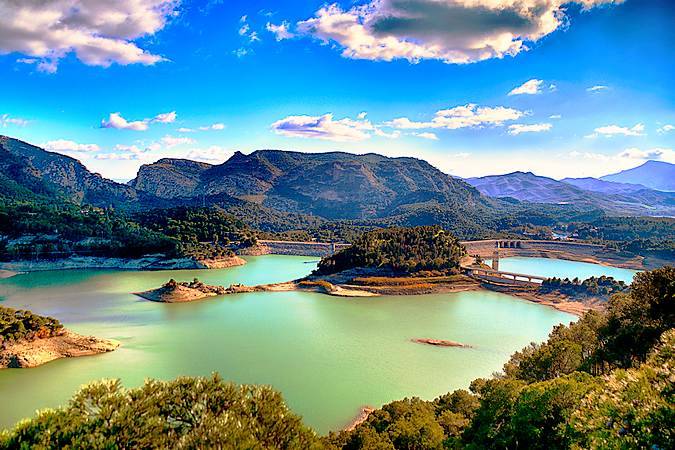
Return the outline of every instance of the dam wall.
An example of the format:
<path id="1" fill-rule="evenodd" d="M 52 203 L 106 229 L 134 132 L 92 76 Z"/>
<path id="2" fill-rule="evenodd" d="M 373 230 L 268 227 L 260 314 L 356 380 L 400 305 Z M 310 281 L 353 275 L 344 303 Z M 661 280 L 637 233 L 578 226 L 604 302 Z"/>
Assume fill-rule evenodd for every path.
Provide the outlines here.
<path id="1" fill-rule="evenodd" d="M 496 239 L 494 240 L 468 241 L 461 242 L 467 250 L 468 255 L 477 255 L 484 259 L 492 259 L 496 250 L 501 258 L 508 257 L 528 257 L 553 258 L 593 263 L 640 270 L 645 268 L 642 257 L 625 254 L 609 249 L 602 245 L 568 241 L 525 240 L 509 239 Z"/>

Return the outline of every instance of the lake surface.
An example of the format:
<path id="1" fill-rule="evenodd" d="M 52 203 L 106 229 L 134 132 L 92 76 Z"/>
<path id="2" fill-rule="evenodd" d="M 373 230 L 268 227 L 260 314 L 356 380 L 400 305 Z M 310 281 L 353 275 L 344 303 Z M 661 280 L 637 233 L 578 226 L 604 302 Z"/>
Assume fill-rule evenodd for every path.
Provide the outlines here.
<path id="1" fill-rule="evenodd" d="M 230 269 L 156 272 L 78 270 L 31 273 L 0 281 L 0 304 L 56 317 L 76 332 L 121 340 L 122 348 L 109 354 L 55 361 L 35 369 L 9 369 L 0 371 L 0 428 L 8 426 L 42 408 L 63 405 L 81 385 L 102 378 L 120 378 L 127 387 L 140 385 L 146 377 L 170 379 L 180 375 L 208 375 L 217 370 L 224 379 L 240 383 L 269 384 L 282 392 L 290 407 L 304 417 L 306 423 L 322 433 L 345 426 L 363 405 L 376 406 L 411 395 L 429 399 L 458 388 L 467 388 L 472 379 L 489 376 L 500 369 L 511 353 L 534 341 L 544 340 L 554 325 L 575 320 L 572 316 L 547 307 L 491 292 L 472 292 L 451 294 L 347 299 L 306 292 L 253 293 L 222 297 L 186 304 L 162 304 L 145 301 L 129 293 L 154 288 L 172 278 L 183 281 L 198 277 L 206 283 L 228 285 L 232 283 L 256 284 L 285 281 L 305 275 L 315 267 L 316 258 L 280 256 L 247 257 L 248 265 Z M 439 348 L 410 342 L 412 338 L 450 339 L 471 345 L 475 348 Z M 567 262 L 556 261 L 567 268 Z"/>
<path id="2" fill-rule="evenodd" d="M 631 283 L 634 275 L 639 271 L 589 263 L 555 259 L 545 258 L 510 257 L 499 259 L 499 269 L 502 271 L 541 276 L 544 277 L 572 278 L 577 277 L 582 280 L 589 278 L 592 276 L 598 277 L 603 275 L 612 277 L 627 283 Z"/>

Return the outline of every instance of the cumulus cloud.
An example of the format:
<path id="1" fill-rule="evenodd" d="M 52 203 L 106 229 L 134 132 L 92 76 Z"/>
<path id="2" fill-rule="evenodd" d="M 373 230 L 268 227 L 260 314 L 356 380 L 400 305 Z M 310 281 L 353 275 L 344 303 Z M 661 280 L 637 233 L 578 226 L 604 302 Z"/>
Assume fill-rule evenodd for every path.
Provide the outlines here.
<path id="1" fill-rule="evenodd" d="M 280 41 L 293 38 L 295 34 L 289 31 L 290 23 L 284 20 L 281 24 L 277 25 L 273 24 L 269 22 L 266 25 L 266 30 L 274 34 L 276 41 Z"/>
<path id="2" fill-rule="evenodd" d="M 518 95 L 534 95 L 542 93 L 541 86 L 544 80 L 532 79 L 515 88 L 508 93 L 509 96 Z"/>
<path id="3" fill-rule="evenodd" d="M 585 89 L 589 92 L 597 92 L 609 89 L 608 86 L 602 85 L 596 85 Z"/>
<path id="4" fill-rule="evenodd" d="M 401 134 L 402 133 L 398 130 L 394 130 L 390 132 L 386 132 L 379 128 L 375 128 L 374 133 L 376 136 L 385 138 L 390 139 L 396 139 L 400 138 Z"/>
<path id="5" fill-rule="evenodd" d="M 660 160 L 668 162 L 675 163 L 675 151 L 669 148 L 654 148 L 646 150 L 642 150 L 638 148 L 628 148 L 619 154 L 619 158 L 646 160 Z"/>
<path id="6" fill-rule="evenodd" d="M 511 135 L 518 135 L 522 133 L 531 133 L 544 132 L 548 131 L 552 128 L 552 124 L 548 123 L 539 123 L 537 124 L 513 124 L 509 126 L 508 133 Z"/>
<path id="7" fill-rule="evenodd" d="M 309 116 L 305 115 L 295 116 L 290 116 L 275 122 L 271 126 L 272 130 L 277 134 L 289 137 L 312 138 L 341 142 L 365 140 L 371 138 L 371 132 L 376 128 L 367 120 L 356 120 L 348 118 L 337 120 L 334 119 L 332 114 L 327 114 L 320 116 Z"/>
<path id="8" fill-rule="evenodd" d="M 228 159 L 234 153 L 219 146 L 211 146 L 207 148 L 195 148 L 190 150 L 186 155 L 188 159 L 209 163 L 214 164 L 221 163 Z"/>
<path id="9" fill-rule="evenodd" d="M 61 153 L 62 152 L 73 152 L 78 153 L 91 152 L 95 152 L 100 150 L 99 146 L 95 144 L 83 144 L 70 140 L 58 139 L 60 140 L 53 140 L 43 144 L 43 148 L 47 150 Z"/>
<path id="10" fill-rule="evenodd" d="M 675 126 L 674 126 L 670 124 L 667 124 L 657 129 L 657 131 L 660 135 L 661 134 L 667 133 L 671 131 L 675 130 Z"/>
<path id="11" fill-rule="evenodd" d="M 22 63 L 37 64 L 39 71 L 56 72 L 58 61 L 73 52 L 79 60 L 88 65 L 107 67 L 114 63 L 125 65 L 138 63 L 150 66 L 165 59 L 141 48 L 134 41 L 139 38 L 154 34 L 164 28 L 168 20 L 175 15 L 179 0 L 123 0 L 109 1 L 87 0 L 5 0 L 0 3 L 2 18 L 0 22 L 0 53 L 18 52 L 32 58 L 21 58 Z"/>
<path id="12" fill-rule="evenodd" d="M 630 128 L 628 127 L 623 127 L 616 125 L 609 125 L 601 127 L 595 128 L 594 133 L 585 137 L 594 138 L 600 136 L 610 137 L 618 135 L 629 136 L 644 136 L 644 124 L 639 123 L 634 126 Z"/>
<path id="13" fill-rule="evenodd" d="M 158 114 L 156 117 L 135 121 L 129 121 L 123 117 L 119 112 L 110 113 L 109 118 L 101 121 L 101 128 L 106 128 L 123 129 L 139 131 L 146 131 L 151 123 L 173 123 L 176 119 L 177 116 L 175 111 L 171 112 Z"/>
<path id="14" fill-rule="evenodd" d="M 374 0 L 369 3 L 354 6 L 349 9 L 344 9 L 336 3 L 321 7 L 312 18 L 297 23 L 298 33 L 314 37 L 324 42 L 334 42 L 343 48 L 342 55 L 349 58 L 388 61 L 401 58 L 414 63 L 424 59 L 435 59 L 450 63 L 468 63 L 507 56 L 513 56 L 527 49 L 527 43 L 536 41 L 558 29 L 565 23 L 565 5 L 571 3 L 581 4 L 585 10 L 603 4 L 620 3 L 624 0 Z"/>
<path id="15" fill-rule="evenodd" d="M 165 147 L 170 148 L 181 145 L 192 144 L 196 142 L 192 139 L 187 137 L 174 137 L 169 135 L 165 135 L 161 140 L 161 142 Z"/>
<path id="16" fill-rule="evenodd" d="M 524 116 L 525 113 L 516 109 L 499 106 L 497 107 L 482 107 L 475 104 L 466 104 L 468 105 L 458 106 L 448 109 L 437 111 L 433 119 L 427 122 L 416 122 L 404 117 L 392 120 L 385 123 L 386 126 L 398 129 L 414 129 L 437 128 L 451 129 L 470 128 L 477 128 L 487 126 L 502 126 L 505 122 L 516 120 Z"/>
<path id="17" fill-rule="evenodd" d="M 425 139 L 432 140 L 439 140 L 438 136 L 434 133 L 430 132 L 422 132 L 418 133 L 413 133 L 413 137 L 414 136 Z"/>
<path id="18" fill-rule="evenodd" d="M 17 126 L 21 127 L 26 126 L 29 122 L 28 120 L 20 118 L 10 116 L 9 114 L 2 114 L 0 117 L 0 127 Z"/>

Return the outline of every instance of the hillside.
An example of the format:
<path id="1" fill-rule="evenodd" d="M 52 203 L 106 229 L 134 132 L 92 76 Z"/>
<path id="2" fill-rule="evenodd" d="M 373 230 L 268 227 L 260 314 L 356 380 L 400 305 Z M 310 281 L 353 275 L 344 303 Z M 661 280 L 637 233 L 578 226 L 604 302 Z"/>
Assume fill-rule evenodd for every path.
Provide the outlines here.
<path id="1" fill-rule="evenodd" d="M 637 167 L 601 177 L 600 179 L 606 181 L 625 183 L 640 184 L 650 188 L 665 191 L 675 191 L 675 164 L 659 161 L 648 161 Z"/>
<path id="2" fill-rule="evenodd" d="M 130 185 L 149 194 L 164 198 L 188 198 L 192 197 L 226 195 L 282 211 L 315 215 L 331 219 L 365 219 L 385 216 L 399 205 L 424 201 L 435 195 L 441 195 L 444 201 L 460 205 L 469 212 L 490 208 L 493 204 L 464 182 L 445 174 L 424 161 L 412 158 L 390 158 L 374 154 L 358 155 L 338 152 L 314 154 L 273 150 L 260 150 L 247 155 L 237 152 L 226 162 L 218 166 L 199 165 L 181 160 L 161 160 L 156 163 L 143 166 Z"/>
<path id="3" fill-rule="evenodd" d="M 0 186 L 8 187 L 2 191 L 5 196 L 29 198 L 44 196 L 52 198 L 56 197 L 79 204 L 87 204 L 103 207 L 127 207 L 141 203 L 152 204 L 153 199 L 128 186 L 111 181 L 91 172 L 76 159 L 56 153 L 49 152 L 30 144 L 4 136 L 0 136 Z"/>
<path id="4" fill-rule="evenodd" d="M 507 174 L 466 179 L 466 181 L 478 189 L 482 193 L 489 196 L 499 198 L 511 197 L 521 201 L 536 203 L 569 204 L 578 206 L 597 207 L 612 215 L 675 216 L 675 195 L 668 193 L 646 188 L 638 185 L 628 185 L 591 179 L 568 179 L 560 181 L 526 172 L 516 172 Z"/>
<path id="5" fill-rule="evenodd" d="M 560 180 L 561 182 L 569 184 L 584 190 L 609 194 L 620 194 L 633 193 L 650 188 L 648 188 L 642 185 L 627 183 L 621 183 L 601 180 L 596 178 L 588 177 L 584 178 L 565 178 Z"/>

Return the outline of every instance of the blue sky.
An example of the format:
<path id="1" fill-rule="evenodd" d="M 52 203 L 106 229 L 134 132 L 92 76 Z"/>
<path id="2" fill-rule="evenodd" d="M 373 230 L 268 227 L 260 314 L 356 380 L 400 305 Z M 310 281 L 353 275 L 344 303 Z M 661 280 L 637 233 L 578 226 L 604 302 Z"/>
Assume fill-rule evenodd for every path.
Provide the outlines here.
<path id="1" fill-rule="evenodd" d="M 424 158 L 451 175 L 472 176 L 527 170 L 550 177 L 598 176 L 655 159 L 675 162 L 675 45 L 675 5 L 665 0 L 580 0 L 576 2 L 531 0 L 389 0 L 347 2 L 293 1 L 53 0 L 0 0 L 6 18 L 0 26 L 0 133 L 74 156 L 93 170 L 113 179 L 131 179 L 139 166 L 167 156 L 222 162 L 234 152 L 268 148 L 305 151 L 343 151 Z"/>

